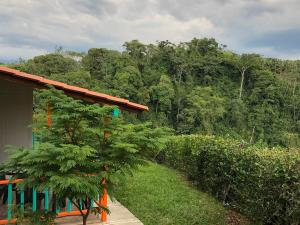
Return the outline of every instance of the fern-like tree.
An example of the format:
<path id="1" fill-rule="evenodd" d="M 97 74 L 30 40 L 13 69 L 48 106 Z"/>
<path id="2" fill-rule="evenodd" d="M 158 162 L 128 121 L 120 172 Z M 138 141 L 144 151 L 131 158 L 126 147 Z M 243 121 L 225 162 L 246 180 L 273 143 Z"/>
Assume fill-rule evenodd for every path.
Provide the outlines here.
<path id="1" fill-rule="evenodd" d="M 108 210 L 102 208 L 96 200 L 97 195 L 105 189 L 112 194 L 113 183 L 112 181 L 116 174 L 131 172 L 132 169 L 143 163 L 148 156 L 152 155 L 163 146 L 166 130 L 159 128 L 154 128 L 149 124 L 126 124 L 122 115 L 117 118 L 113 116 L 113 111 L 118 109 L 112 106 L 102 106 L 86 103 L 67 96 L 61 91 L 51 88 L 47 90 L 41 90 L 37 95 L 39 110 L 44 106 L 51 106 L 51 128 L 47 127 L 45 119 L 46 108 L 36 113 L 34 128 L 38 143 L 32 148 L 14 149 L 5 165 L 5 172 L 20 175 L 25 179 L 24 185 L 30 188 L 34 187 L 41 192 L 47 188 L 51 188 L 56 195 L 57 204 L 62 205 L 69 198 L 82 214 L 83 224 L 87 223 L 88 217 L 92 210 L 92 206 L 96 205 L 93 210 Z M 106 182 L 102 182 L 104 178 Z"/>

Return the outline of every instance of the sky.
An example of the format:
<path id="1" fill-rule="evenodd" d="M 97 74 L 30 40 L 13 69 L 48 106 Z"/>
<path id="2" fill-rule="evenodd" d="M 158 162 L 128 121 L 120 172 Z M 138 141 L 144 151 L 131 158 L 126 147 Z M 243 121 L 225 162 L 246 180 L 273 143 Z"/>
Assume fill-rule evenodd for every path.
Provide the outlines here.
<path id="1" fill-rule="evenodd" d="M 27 59 L 46 53 L 53 52 L 58 45 L 67 50 L 86 51 L 91 47 L 121 50 L 124 42 L 136 39 L 146 44 L 164 40 L 168 40 L 176 43 L 188 41 L 194 38 L 214 37 L 220 44 L 228 45 L 228 49 L 238 53 L 255 52 L 267 57 L 276 57 L 286 59 L 300 59 L 300 0 L 0 0 L 0 61 L 16 60 L 20 57 Z"/>

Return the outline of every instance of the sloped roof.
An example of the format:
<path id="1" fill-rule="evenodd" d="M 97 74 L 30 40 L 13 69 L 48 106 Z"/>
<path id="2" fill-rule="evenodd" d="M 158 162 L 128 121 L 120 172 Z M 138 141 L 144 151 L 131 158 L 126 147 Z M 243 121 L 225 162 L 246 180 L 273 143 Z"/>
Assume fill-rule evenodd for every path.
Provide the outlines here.
<path id="1" fill-rule="evenodd" d="M 18 70 L 12 69 L 4 66 L 0 66 L 0 79 L 6 79 L 14 81 L 19 81 L 30 84 L 38 88 L 43 88 L 47 86 L 47 85 L 51 85 L 58 89 L 65 91 L 68 94 L 74 97 L 95 103 L 105 104 L 112 105 L 116 105 L 125 110 L 138 111 L 147 111 L 149 110 L 147 106 L 131 102 L 128 100 L 97 92 L 82 88 L 70 85 L 60 82 L 44 78 L 40 76 L 35 75 L 22 72 Z"/>

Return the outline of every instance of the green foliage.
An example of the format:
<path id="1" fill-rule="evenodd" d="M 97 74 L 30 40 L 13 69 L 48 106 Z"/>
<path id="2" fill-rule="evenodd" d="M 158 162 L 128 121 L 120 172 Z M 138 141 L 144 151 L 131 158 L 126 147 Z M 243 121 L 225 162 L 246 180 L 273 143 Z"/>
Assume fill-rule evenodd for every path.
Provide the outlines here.
<path id="1" fill-rule="evenodd" d="M 119 52 L 115 51 L 112 51 L 104 49 L 99 49 L 93 48 L 89 50 L 87 55 L 83 58 L 82 62 L 84 66 L 90 73 L 92 77 L 92 78 L 102 80 L 111 76 L 115 74 L 117 67 L 118 62 L 121 56 Z"/>
<path id="2" fill-rule="evenodd" d="M 50 89 L 39 91 L 37 95 L 39 107 L 36 118 L 36 122 L 33 127 L 39 143 L 32 149 L 18 149 L 12 152 L 9 159 L 4 166 L 4 174 L 14 174 L 25 179 L 24 183 L 25 187 L 34 187 L 41 192 L 46 188 L 52 189 L 59 204 L 63 205 L 66 198 L 70 199 L 75 206 L 79 209 L 82 215 L 84 225 L 89 214 L 93 199 L 106 188 L 113 198 L 113 186 L 116 173 L 128 174 L 139 165 L 144 164 L 146 159 L 154 156 L 164 147 L 165 136 L 170 129 L 155 128 L 150 124 L 127 124 L 122 115 L 118 118 L 113 116 L 113 111 L 118 109 L 113 106 L 101 106 L 94 104 L 88 104 L 82 101 L 66 96 L 63 92 L 50 87 Z M 47 127 L 40 114 L 45 115 L 47 106 L 51 106 L 51 128 Z M 80 201 L 88 211 L 85 216 L 79 206 Z M 97 210 L 102 209 L 98 204 Z M 104 177 L 106 182 L 101 182 Z"/>
<path id="3" fill-rule="evenodd" d="M 181 125 L 183 133 L 188 132 L 186 133 L 191 133 L 196 130 L 193 130 L 194 126 L 197 125 L 198 131 L 208 134 L 212 134 L 214 129 L 212 128 L 216 121 L 222 117 L 225 111 L 224 106 L 224 99 L 220 97 L 215 94 L 211 87 L 196 87 L 191 93 L 191 94 L 187 96 L 187 106 L 183 111 L 183 115 L 181 115 L 182 124 Z"/>
<path id="4" fill-rule="evenodd" d="M 149 157 L 160 157 L 176 168 L 184 171 L 193 179 L 199 182 L 203 188 L 210 191 L 225 202 L 256 219 L 268 223 L 287 224 L 298 223 L 299 206 L 297 160 L 298 155 L 288 149 L 300 146 L 300 60 L 296 61 L 264 58 L 256 54 L 244 54 L 238 55 L 226 49 L 212 38 L 194 39 L 190 41 L 177 44 L 166 41 L 160 41 L 155 44 L 144 44 L 136 40 L 125 42 L 123 52 L 100 48 L 92 48 L 87 53 L 63 52 L 59 48 L 57 52 L 37 57 L 27 61 L 22 60 L 12 67 L 28 72 L 42 75 L 49 78 L 101 92 L 127 98 L 128 100 L 148 105 L 151 112 L 134 117 L 122 115 L 120 119 L 111 117 L 111 112 L 115 107 L 100 107 L 72 100 L 56 91 L 45 92 L 35 96 L 35 133 L 40 142 L 48 142 L 38 146 L 35 151 L 23 150 L 14 153 L 9 165 L 20 174 L 26 174 L 21 158 L 27 158 L 36 163 L 30 155 L 40 150 L 45 158 L 54 156 L 47 153 L 46 149 L 59 155 L 67 149 L 75 155 L 80 151 L 87 152 L 87 159 L 93 158 L 97 166 L 109 165 L 110 171 L 107 175 L 108 185 L 113 184 L 113 173 L 117 171 L 126 173 Z M 201 136 L 177 137 L 171 140 L 165 154 L 158 155 L 159 151 L 164 145 L 164 138 L 159 138 L 167 132 L 161 126 L 168 126 L 180 134 L 211 134 L 227 137 L 233 137 L 241 141 Z M 75 167 L 83 166 L 84 170 L 92 170 L 91 165 L 83 165 L 80 158 L 74 159 L 69 155 L 55 163 L 56 173 L 60 173 L 60 167 L 65 173 L 73 174 Z M 48 130 L 45 119 L 46 107 L 49 102 L 52 108 L 52 127 Z M 136 122 L 149 121 L 153 123 L 139 125 L 125 124 L 123 119 Z M 260 147 L 245 147 L 242 140 Z M 57 188 L 68 188 L 58 185 L 64 180 L 61 176 L 58 180 Z M 108 139 L 104 139 L 104 131 L 112 133 Z M 283 146 L 288 148 L 283 150 L 271 146 Z M 105 175 L 97 170 L 99 177 Z M 105 123 L 106 116 L 110 122 Z"/>
<path id="5" fill-rule="evenodd" d="M 146 54 L 147 49 L 145 45 L 137 40 L 133 40 L 129 42 L 125 42 L 123 46 L 126 48 L 126 52 L 133 58 L 137 60 L 141 60 L 147 53 Z"/>
<path id="6" fill-rule="evenodd" d="M 167 75 L 162 75 L 158 84 L 151 87 L 150 91 L 151 99 L 152 102 L 155 106 L 155 111 L 156 113 L 161 112 L 170 113 L 172 105 L 172 101 L 173 101 L 175 96 L 175 92 L 173 86 L 173 85 L 170 79 Z"/>
<path id="7" fill-rule="evenodd" d="M 37 56 L 32 59 L 31 59 L 26 63 L 22 63 L 16 68 L 27 72 L 42 75 L 49 76 L 52 74 L 62 73 L 63 74 L 74 71 L 78 70 L 80 68 L 77 62 L 73 59 L 69 57 L 66 57 L 61 54 L 55 53 L 50 53 L 52 54 Z"/>
<path id="8" fill-rule="evenodd" d="M 17 220 L 16 219 L 16 224 L 19 225 L 50 225 L 54 224 L 55 219 L 56 215 L 54 212 L 38 211 L 34 212 L 33 213 L 31 209 L 28 209 L 24 211 L 17 207 L 16 206 L 16 210 L 14 210 L 14 215 Z"/>
<path id="9" fill-rule="evenodd" d="M 140 102 L 142 99 L 138 98 L 140 97 L 140 90 L 143 85 L 142 78 L 140 72 L 135 67 L 131 66 L 127 66 L 127 67 L 117 71 L 115 75 L 115 79 L 113 82 L 115 89 L 119 91 L 118 95 L 124 98 L 129 98 L 136 102 Z"/>
<path id="10" fill-rule="evenodd" d="M 263 72 L 264 76 L 258 77 L 255 81 L 255 87 L 251 91 L 248 101 L 252 107 L 249 111 L 248 118 L 250 127 L 255 127 L 255 134 L 257 140 L 264 140 L 268 143 L 273 145 L 280 144 L 280 137 L 283 133 L 282 129 L 284 126 L 284 122 L 281 118 L 280 111 L 281 105 L 283 105 L 285 100 L 282 95 L 282 91 L 280 88 L 280 84 L 273 75 L 269 72 Z"/>
<path id="11" fill-rule="evenodd" d="M 201 192 L 184 180 L 184 178 L 178 172 L 164 166 L 152 163 L 142 166 L 138 170 L 134 172 L 133 176 L 125 176 L 124 181 L 116 187 L 116 198 L 136 216 L 141 220 L 144 225 L 176 225 L 180 224 L 189 225 L 223 225 L 227 224 L 225 220 L 226 214 L 224 207 L 208 194 Z"/>
<path id="12" fill-rule="evenodd" d="M 96 153 L 94 149 L 89 146 L 80 147 L 75 145 L 67 144 L 61 144 L 57 146 L 48 142 L 46 143 L 40 143 L 37 149 L 22 149 L 12 155 L 10 160 L 8 163 L 6 168 L 14 169 L 15 165 L 22 167 L 26 179 L 24 182 L 25 186 L 36 187 L 38 191 L 42 192 L 47 188 L 51 188 L 56 194 L 60 202 L 63 202 L 67 198 L 76 200 L 77 205 L 80 200 L 85 200 L 87 197 L 91 199 L 103 190 L 103 186 L 101 183 L 101 178 L 107 176 L 101 169 L 105 164 L 99 160 L 94 162 L 90 160 Z M 93 176 L 87 176 L 87 174 L 93 174 Z"/>
<path id="13" fill-rule="evenodd" d="M 213 38 L 194 39 L 190 41 L 177 44 L 166 41 L 160 41 L 155 44 L 144 44 L 137 40 L 125 42 L 123 52 L 101 48 L 92 48 L 86 53 L 81 53 L 62 51 L 59 47 L 56 53 L 36 57 L 28 61 L 22 61 L 17 65 L 12 66 L 26 72 L 30 72 L 40 74 L 50 78 L 97 91 L 125 98 L 135 102 L 148 105 L 151 111 L 145 115 L 137 116 L 140 121 L 151 121 L 157 126 L 168 126 L 175 129 L 177 133 L 200 133 L 230 136 L 255 143 L 263 142 L 271 146 L 281 145 L 286 146 L 300 143 L 299 133 L 300 129 L 300 61 L 294 61 L 264 58 L 256 54 L 243 54 L 239 55 L 227 50 Z M 293 135 L 294 142 L 287 141 L 283 138 L 286 133 Z M 201 89 L 201 94 L 197 93 Z"/>
<path id="14" fill-rule="evenodd" d="M 246 128 L 245 125 L 246 127 L 245 119 L 246 121 L 247 109 L 245 103 L 240 99 L 233 99 L 229 101 L 227 105 L 226 116 L 228 119 L 228 125 L 230 125 L 234 127 L 238 131 L 242 131 Z"/>
<path id="15" fill-rule="evenodd" d="M 201 188 L 212 193 L 219 199 L 228 204 L 237 210 L 247 215 L 259 224 L 285 224 L 287 225 L 298 224 L 300 219 L 300 196 L 299 192 L 300 186 L 300 174 L 299 169 L 300 161 L 299 152 L 291 149 L 289 150 L 278 148 L 268 148 L 256 146 L 249 146 L 234 140 L 210 136 L 191 135 L 189 136 L 177 136 L 170 139 L 165 150 L 159 155 L 158 159 L 163 162 L 186 173 L 191 179 L 197 182 Z"/>
<path id="16" fill-rule="evenodd" d="M 56 73 L 51 74 L 50 79 L 51 79 L 63 82 L 68 84 L 85 88 L 90 88 L 91 86 L 91 77 L 89 73 L 89 72 L 82 70 L 77 70 L 79 71 L 69 72 L 68 72 L 64 74 L 60 73 L 56 74 Z"/>

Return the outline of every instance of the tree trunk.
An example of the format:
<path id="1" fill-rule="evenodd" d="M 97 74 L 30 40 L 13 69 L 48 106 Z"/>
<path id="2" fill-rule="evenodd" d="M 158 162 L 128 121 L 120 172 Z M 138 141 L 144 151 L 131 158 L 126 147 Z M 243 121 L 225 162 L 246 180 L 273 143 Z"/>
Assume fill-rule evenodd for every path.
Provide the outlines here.
<path id="1" fill-rule="evenodd" d="M 242 96 L 243 86 L 244 82 L 245 72 L 247 70 L 243 69 L 241 72 L 241 81 L 240 88 L 239 97 L 241 100 Z"/>
<path id="2" fill-rule="evenodd" d="M 177 110 L 176 121 L 178 124 L 179 118 L 180 109 L 180 105 L 179 101 L 177 105 Z"/>
<path id="3" fill-rule="evenodd" d="M 85 214 L 83 217 L 83 225 L 87 225 L 87 216 Z"/>
<path id="4" fill-rule="evenodd" d="M 252 130 L 252 132 L 250 140 L 250 144 L 252 144 L 254 138 L 255 130 L 255 125 Z"/>
<path id="5" fill-rule="evenodd" d="M 179 78 L 179 86 L 181 84 L 182 76 L 183 70 L 184 69 L 180 67 L 179 74 L 178 72 Z"/>
<path id="6" fill-rule="evenodd" d="M 224 205 L 227 201 L 226 202 L 230 189 L 231 189 L 231 185 L 229 184 L 225 189 L 223 195 L 223 203 Z"/>
<path id="7" fill-rule="evenodd" d="M 88 198 L 87 200 L 83 202 L 84 206 L 84 208 L 88 209 L 87 210 L 86 214 L 83 214 L 82 212 L 83 224 L 83 225 L 87 225 L 87 220 L 89 216 L 90 212 L 90 208 L 92 203 L 91 202 Z"/>
<path id="8" fill-rule="evenodd" d="M 293 121 L 296 122 L 296 104 L 295 97 L 296 83 L 297 85 L 296 81 L 298 80 L 295 80 L 293 90 L 292 96 L 293 98 L 292 97 L 293 101 Z"/>

